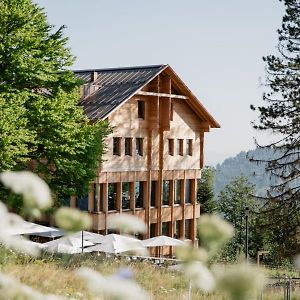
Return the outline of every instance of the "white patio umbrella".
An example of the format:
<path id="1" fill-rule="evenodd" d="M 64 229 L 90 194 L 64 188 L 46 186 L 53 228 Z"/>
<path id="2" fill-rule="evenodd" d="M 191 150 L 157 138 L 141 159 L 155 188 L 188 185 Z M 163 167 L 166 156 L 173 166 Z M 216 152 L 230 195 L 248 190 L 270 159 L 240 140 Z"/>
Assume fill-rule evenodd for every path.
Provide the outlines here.
<path id="1" fill-rule="evenodd" d="M 45 226 L 38 224 L 26 221 L 19 221 L 17 222 L 12 224 L 10 227 L 6 228 L 2 228 L 3 231 L 4 229 L 6 233 L 10 235 L 24 235 L 22 234 L 31 235 L 35 235 L 40 233 L 51 232 L 57 232 L 60 230 L 55 228 Z"/>
<path id="2" fill-rule="evenodd" d="M 163 235 L 159 236 L 148 239 L 142 241 L 142 244 L 146 247 L 171 246 L 186 246 L 186 243 L 178 239 L 173 238 L 166 236 Z"/>
<path id="3" fill-rule="evenodd" d="M 50 231 L 39 233 L 34 234 L 37 236 L 40 236 L 54 239 L 55 238 L 59 237 L 64 236 L 65 233 L 64 230 L 52 227 L 49 227 L 56 230 L 54 231 Z"/>
<path id="4" fill-rule="evenodd" d="M 81 239 L 69 236 L 64 237 L 42 244 L 46 247 L 44 249 L 49 252 L 68 253 L 72 254 L 74 253 L 78 253 L 82 252 L 81 245 L 82 247 L 82 241 Z M 83 241 L 83 247 L 89 246 L 93 245 L 93 243 L 88 241 Z"/>
<path id="5" fill-rule="evenodd" d="M 103 235 L 91 232 L 85 231 L 79 231 L 75 233 L 70 236 L 77 238 L 82 239 L 83 236 L 83 240 L 88 241 L 89 241 L 95 244 L 97 243 L 101 243 L 103 236 Z"/>
<path id="6" fill-rule="evenodd" d="M 108 234 L 110 235 L 103 236 L 102 239 L 101 244 L 86 248 L 89 251 L 96 251 L 108 253 L 116 254 L 129 251 L 143 251 L 146 249 L 145 248 L 140 240 L 130 237 L 121 235 L 113 234 Z"/>

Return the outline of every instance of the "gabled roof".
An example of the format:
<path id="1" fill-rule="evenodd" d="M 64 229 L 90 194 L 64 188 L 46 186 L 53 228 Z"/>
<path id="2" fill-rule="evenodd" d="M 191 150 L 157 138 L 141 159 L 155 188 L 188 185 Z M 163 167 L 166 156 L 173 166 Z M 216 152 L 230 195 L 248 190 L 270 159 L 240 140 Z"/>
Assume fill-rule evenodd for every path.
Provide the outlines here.
<path id="1" fill-rule="evenodd" d="M 80 104 L 83 106 L 85 113 L 90 119 L 95 121 L 99 119 L 103 119 L 107 117 L 118 107 L 124 102 L 129 99 L 162 72 L 168 74 L 182 93 L 188 97 L 187 102 L 201 119 L 208 122 L 210 127 L 215 128 L 219 128 L 220 126 L 217 121 L 213 118 L 195 96 L 187 87 L 169 65 L 155 65 L 151 66 L 131 67 L 120 68 L 102 69 L 78 70 L 74 71 L 75 75 L 86 83 L 91 83 L 92 73 L 97 72 L 97 78 L 92 84 L 99 86 L 99 89 L 85 98 L 81 100 Z"/>
<path id="2" fill-rule="evenodd" d="M 91 82 L 91 76 L 92 72 L 97 72 L 97 79 L 92 83 L 101 87 L 88 97 L 82 100 L 80 104 L 82 105 L 87 116 L 92 120 L 104 119 L 108 114 L 122 103 L 128 99 L 159 74 L 163 70 L 168 66 L 164 65 L 153 65 L 155 66 L 132 67 L 124 68 L 96 69 L 79 71 L 74 71 L 77 77 L 87 83 Z"/>

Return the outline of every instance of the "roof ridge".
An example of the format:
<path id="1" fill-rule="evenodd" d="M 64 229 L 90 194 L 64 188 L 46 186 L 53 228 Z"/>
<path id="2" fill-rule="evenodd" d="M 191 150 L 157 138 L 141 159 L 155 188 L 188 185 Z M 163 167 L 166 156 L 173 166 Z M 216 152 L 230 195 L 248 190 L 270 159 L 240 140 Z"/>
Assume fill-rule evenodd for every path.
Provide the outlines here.
<path id="1" fill-rule="evenodd" d="M 114 67 L 110 68 L 94 69 L 86 69 L 70 70 L 75 73 L 86 72 L 107 71 L 111 71 L 126 70 L 141 69 L 160 68 L 168 66 L 168 64 L 161 64 L 157 65 L 152 65 L 138 66 L 134 66 L 128 67 L 130 66 L 124 67 Z"/>

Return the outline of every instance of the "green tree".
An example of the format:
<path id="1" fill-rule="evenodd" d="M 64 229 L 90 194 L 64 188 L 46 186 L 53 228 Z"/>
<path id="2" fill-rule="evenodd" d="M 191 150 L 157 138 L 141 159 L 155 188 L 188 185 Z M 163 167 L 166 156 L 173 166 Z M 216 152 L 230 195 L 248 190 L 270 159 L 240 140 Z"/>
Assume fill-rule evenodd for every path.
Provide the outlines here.
<path id="1" fill-rule="evenodd" d="M 201 209 L 200 207 L 201 214 L 207 213 L 211 213 L 215 212 L 217 208 L 217 204 L 214 198 L 214 178 L 215 172 L 214 168 L 206 166 L 202 171 L 201 177 L 202 178 L 198 180 L 197 193 L 197 202 L 201 204 Z"/>
<path id="2" fill-rule="evenodd" d="M 259 121 L 253 126 L 258 130 L 270 132 L 274 135 L 274 141 L 265 145 L 258 145 L 262 148 L 269 148 L 273 150 L 272 156 L 268 159 L 262 159 L 260 156 L 249 158 L 258 163 L 262 163 L 266 165 L 266 170 L 275 180 L 276 184 L 271 185 L 265 197 L 266 203 L 264 208 L 265 212 L 265 218 L 269 223 L 265 225 L 275 229 L 284 228 L 288 229 L 285 233 L 281 232 L 278 236 L 280 240 L 281 245 L 291 242 L 293 238 L 296 238 L 295 231 L 300 224 L 299 208 L 300 202 L 300 161 L 299 157 L 300 153 L 300 88 L 300 4 L 299 0 L 283 0 L 286 10 L 282 21 L 282 25 L 278 32 L 279 40 L 277 50 L 277 54 L 264 57 L 266 64 L 266 91 L 263 96 L 266 105 L 255 108 L 252 105 L 252 109 L 257 109 L 259 113 Z M 298 243 L 295 239 L 294 244 Z"/>
<path id="3" fill-rule="evenodd" d="M 1 137 L 0 148 L 0 170 L 15 169 L 29 169 L 43 176 L 56 196 L 60 198 L 73 194 L 82 194 L 86 192 L 89 181 L 94 178 L 103 150 L 103 139 L 108 132 L 108 124 L 102 121 L 91 123 L 84 114 L 82 107 L 78 106 L 80 81 L 67 68 L 72 65 L 74 58 L 67 47 L 67 39 L 63 35 L 63 26 L 57 29 L 48 24 L 46 16 L 43 10 L 29 0 L 0 0 L 0 133 Z"/>
<path id="4" fill-rule="evenodd" d="M 233 225 L 235 230 L 235 234 L 232 240 L 226 246 L 222 255 L 227 260 L 235 260 L 240 253 L 245 253 L 245 237 L 246 233 L 245 210 L 247 206 L 249 209 L 250 215 L 248 219 L 249 247 L 249 256 L 255 257 L 257 251 L 261 246 L 261 242 L 262 238 L 258 231 L 257 220 L 257 215 L 259 208 L 258 202 L 253 196 L 255 190 L 253 185 L 251 185 L 246 177 L 241 176 L 234 179 L 227 185 L 224 188 L 220 193 L 218 197 L 218 208 L 223 217 Z"/>

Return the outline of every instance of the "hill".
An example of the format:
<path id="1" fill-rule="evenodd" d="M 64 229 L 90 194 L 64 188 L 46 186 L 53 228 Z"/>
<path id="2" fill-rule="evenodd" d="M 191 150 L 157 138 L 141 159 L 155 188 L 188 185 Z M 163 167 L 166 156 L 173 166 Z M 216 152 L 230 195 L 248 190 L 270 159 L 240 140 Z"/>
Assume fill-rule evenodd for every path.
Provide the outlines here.
<path id="1" fill-rule="evenodd" d="M 262 159 L 265 158 L 269 158 L 273 156 L 272 150 L 264 150 L 256 148 L 258 149 L 251 150 L 247 152 L 243 151 L 238 154 L 234 157 L 228 158 L 221 164 L 217 164 L 216 168 L 215 177 L 214 190 L 216 197 L 220 192 L 220 191 L 236 177 L 238 177 L 242 175 L 248 178 L 250 183 L 255 184 L 257 195 L 264 195 L 267 189 L 270 185 L 275 183 L 274 177 L 271 179 L 269 175 L 265 171 L 265 164 L 258 164 L 249 161 L 248 157 L 254 157 Z"/>

